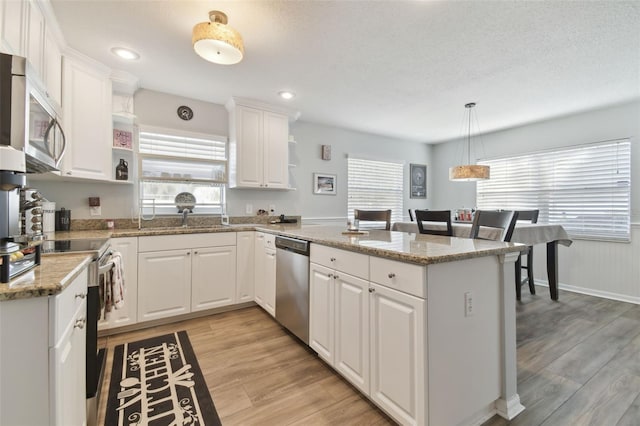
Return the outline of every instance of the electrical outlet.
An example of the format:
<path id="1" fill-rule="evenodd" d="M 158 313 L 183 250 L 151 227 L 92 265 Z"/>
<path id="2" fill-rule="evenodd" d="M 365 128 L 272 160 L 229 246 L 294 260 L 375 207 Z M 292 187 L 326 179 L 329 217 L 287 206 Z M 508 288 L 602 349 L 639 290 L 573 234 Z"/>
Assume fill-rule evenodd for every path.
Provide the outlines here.
<path id="1" fill-rule="evenodd" d="M 246 204 L 245 211 L 246 214 L 253 214 L 253 208 L 252 204 Z"/>
<path id="2" fill-rule="evenodd" d="M 101 214 L 101 207 L 99 206 L 92 206 L 94 207 L 90 207 L 90 215 L 93 216 L 100 216 Z"/>
<path id="3" fill-rule="evenodd" d="M 275 210 L 276 208 L 275 204 L 270 204 L 269 207 L 269 213 L 270 215 L 274 215 L 275 214 Z"/>
<path id="4" fill-rule="evenodd" d="M 465 292 L 464 295 L 465 313 L 465 317 L 468 317 L 473 315 L 474 311 L 473 300 L 473 296 L 472 292 Z"/>

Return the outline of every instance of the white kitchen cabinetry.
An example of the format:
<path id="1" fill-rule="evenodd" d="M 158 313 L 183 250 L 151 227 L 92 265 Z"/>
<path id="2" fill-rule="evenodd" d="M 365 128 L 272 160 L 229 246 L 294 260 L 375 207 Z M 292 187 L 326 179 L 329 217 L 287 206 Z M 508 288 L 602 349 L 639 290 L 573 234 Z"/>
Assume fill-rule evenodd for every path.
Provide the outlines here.
<path id="1" fill-rule="evenodd" d="M 60 47 L 48 28 L 45 28 L 44 49 L 44 72 L 43 79 L 46 86 L 48 95 L 57 105 L 61 105 L 62 99 L 62 56 Z"/>
<path id="2" fill-rule="evenodd" d="M 236 245 L 230 246 L 193 249 L 192 256 L 191 311 L 196 311 L 214 308 L 233 304 L 236 299 Z"/>
<path id="3" fill-rule="evenodd" d="M 289 189 L 289 161 L 288 140 L 289 120 L 288 111 L 251 101 L 232 98 L 226 105 L 229 112 L 229 126 L 230 140 L 229 146 L 230 170 L 229 187 L 247 188 Z"/>
<path id="4" fill-rule="evenodd" d="M 0 424 L 5 425 L 86 425 L 86 390 L 85 385 L 87 272 L 86 267 L 61 294 L 49 297 L 40 297 L 0 302 L 0 335 L 2 339 L 0 350 Z"/>
<path id="5" fill-rule="evenodd" d="M 310 345 L 324 359 L 365 394 L 369 395 L 369 281 L 369 256 L 312 244 L 310 258 Z"/>
<path id="6" fill-rule="evenodd" d="M 105 318 L 104 311 L 98 324 L 99 330 L 103 330 L 122 326 L 135 324 L 137 321 L 137 313 L 138 287 L 137 283 L 138 277 L 138 237 L 127 237 L 125 238 L 111 238 L 110 244 L 113 251 L 120 252 L 122 256 L 124 272 L 125 293 L 123 306 L 118 309 L 112 309 L 108 316 L 108 319 Z"/>
<path id="7" fill-rule="evenodd" d="M 234 232 L 139 237 L 138 272 L 138 321 L 143 322 L 236 303 L 236 237 Z"/>
<path id="8" fill-rule="evenodd" d="M 271 315 L 275 317 L 275 307 L 276 299 L 275 295 L 276 279 L 276 258 L 275 235 L 261 232 L 256 232 L 255 245 L 255 302 Z"/>
<path id="9" fill-rule="evenodd" d="M 25 40 L 25 31 L 27 23 L 26 18 L 28 11 L 28 2 L 25 0 L 19 0 L 15 1 L 4 1 L 0 2 L 0 7 L 2 10 L 2 20 L 1 31 L 2 43 L 1 47 L 3 52 L 16 55 L 25 56 L 26 45 Z"/>
<path id="10" fill-rule="evenodd" d="M 256 236 L 254 231 L 243 231 L 236 233 L 236 253 L 237 257 L 236 272 L 237 281 L 236 296 L 237 303 L 249 302 L 254 301 L 255 297 L 254 289 L 255 277 L 255 242 Z"/>
<path id="11" fill-rule="evenodd" d="M 111 163 L 112 130 L 111 119 L 111 81 L 109 77 L 109 71 L 101 67 L 96 63 L 90 63 L 88 59 L 65 56 L 63 62 L 63 94 L 64 128 L 66 133 L 67 149 L 63 158 L 61 172 L 65 176 L 95 180 L 112 181 Z"/>
<path id="12" fill-rule="evenodd" d="M 35 1 L 31 0 L 27 2 L 28 27 L 26 44 L 27 50 L 26 55 L 33 68 L 44 81 L 44 51 L 45 29 L 45 22 L 44 17 L 38 5 Z"/>

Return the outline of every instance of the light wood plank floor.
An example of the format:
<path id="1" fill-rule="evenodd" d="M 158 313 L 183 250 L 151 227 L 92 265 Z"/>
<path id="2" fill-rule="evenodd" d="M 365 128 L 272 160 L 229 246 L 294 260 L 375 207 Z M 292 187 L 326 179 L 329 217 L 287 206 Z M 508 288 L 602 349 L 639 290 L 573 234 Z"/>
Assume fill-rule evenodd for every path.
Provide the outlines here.
<path id="1" fill-rule="evenodd" d="M 532 297 L 524 286 L 522 301 L 517 303 L 518 385 L 521 400 L 526 410 L 510 422 L 496 416 L 482 426 L 523 425 L 527 426 L 594 425 L 640 426 L 640 306 L 561 291 L 559 302 L 550 301 L 547 288 L 537 287 L 537 295 Z M 187 330 L 223 425 L 385 425 L 394 423 L 315 355 L 292 338 L 267 314 L 258 307 L 254 307 L 173 324 L 101 338 L 99 345 L 110 349 L 99 412 L 99 424 L 103 424 L 113 347 L 124 342 L 180 330 Z"/>

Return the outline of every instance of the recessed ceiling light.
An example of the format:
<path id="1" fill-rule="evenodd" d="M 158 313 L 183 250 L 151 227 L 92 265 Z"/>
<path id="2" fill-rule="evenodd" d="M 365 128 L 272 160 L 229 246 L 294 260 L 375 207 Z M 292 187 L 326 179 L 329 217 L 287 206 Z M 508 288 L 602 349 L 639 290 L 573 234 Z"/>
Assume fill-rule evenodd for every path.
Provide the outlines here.
<path id="1" fill-rule="evenodd" d="M 295 93 L 288 91 L 280 91 L 279 94 L 280 97 L 284 99 L 289 100 L 295 97 Z"/>
<path id="2" fill-rule="evenodd" d="M 115 47 L 111 49 L 111 52 L 115 55 L 123 59 L 128 60 L 136 60 L 140 58 L 140 55 L 136 52 L 130 49 L 121 47 Z"/>

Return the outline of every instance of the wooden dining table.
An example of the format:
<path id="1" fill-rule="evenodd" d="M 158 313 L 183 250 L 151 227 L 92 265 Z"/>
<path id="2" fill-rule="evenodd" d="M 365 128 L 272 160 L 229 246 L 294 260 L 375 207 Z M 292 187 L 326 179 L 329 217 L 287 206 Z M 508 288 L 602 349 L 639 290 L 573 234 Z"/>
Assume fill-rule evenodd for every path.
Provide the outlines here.
<path id="1" fill-rule="evenodd" d="M 517 223 L 510 241 L 524 244 L 528 246 L 545 243 L 546 245 L 546 259 L 547 273 L 550 295 L 552 300 L 558 300 L 558 244 L 568 247 L 573 243 L 563 226 L 556 224 L 541 224 Z M 453 237 L 470 238 L 471 222 L 452 222 Z M 394 222 L 391 228 L 392 231 L 420 233 L 416 222 Z M 499 239 L 503 230 L 493 228 L 481 227 L 478 236 L 485 239 Z"/>

